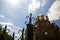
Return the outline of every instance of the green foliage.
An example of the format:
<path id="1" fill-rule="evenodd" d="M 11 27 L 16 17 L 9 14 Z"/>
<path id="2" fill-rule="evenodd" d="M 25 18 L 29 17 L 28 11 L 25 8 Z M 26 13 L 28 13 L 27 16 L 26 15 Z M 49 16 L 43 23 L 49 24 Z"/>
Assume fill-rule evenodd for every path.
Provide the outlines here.
<path id="1" fill-rule="evenodd" d="M 11 40 L 12 38 L 12 36 L 10 35 L 7 34 L 9 33 L 3 33 L 2 26 L 1 24 L 0 27 L 0 40 Z"/>
<path id="2" fill-rule="evenodd" d="M 2 28 L 1 24 L 0 27 L 0 33 L 2 29 Z"/>

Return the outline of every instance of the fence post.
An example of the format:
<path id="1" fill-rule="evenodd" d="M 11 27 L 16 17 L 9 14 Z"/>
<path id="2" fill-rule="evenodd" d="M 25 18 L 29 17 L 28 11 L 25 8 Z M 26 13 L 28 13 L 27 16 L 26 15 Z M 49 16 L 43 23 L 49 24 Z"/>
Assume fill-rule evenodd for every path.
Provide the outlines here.
<path id="1" fill-rule="evenodd" d="M 33 40 L 33 29 L 32 18 L 32 14 L 31 12 L 30 17 L 28 15 L 29 19 L 29 23 L 27 25 L 27 32 L 26 35 L 27 33 L 26 40 Z"/>
<path id="2" fill-rule="evenodd" d="M 3 30 L 3 33 L 6 33 L 7 26 L 7 24 Z"/>
<path id="3" fill-rule="evenodd" d="M 24 27 L 22 31 L 22 36 L 21 40 L 24 40 Z"/>
<path id="4" fill-rule="evenodd" d="M 10 32 L 10 29 L 7 29 L 7 28 L 7 26 L 6 24 L 4 30 L 3 28 L 3 33 L 7 33 L 5 32 L 8 30 L 7 34 L 8 33 Z"/>
<path id="5" fill-rule="evenodd" d="M 12 40 L 15 40 L 15 33 L 13 31 L 13 33 L 12 37 L 13 35 Z"/>

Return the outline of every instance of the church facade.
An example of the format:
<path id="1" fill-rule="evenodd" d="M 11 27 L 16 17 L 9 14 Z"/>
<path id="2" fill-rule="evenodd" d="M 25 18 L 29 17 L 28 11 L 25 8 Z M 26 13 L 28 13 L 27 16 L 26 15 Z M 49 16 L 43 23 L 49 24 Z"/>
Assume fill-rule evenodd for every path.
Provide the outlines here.
<path id="1" fill-rule="evenodd" d="M 60 28 L 54 23 L 56 22 L 52 22 L 52 24 L 49 20 L 48 16 L 44 16 L 43 14 L 39 16 L 37 16 L 35 23 L 33 27 L 33 40 L 60 40 Z M 27 30 L 26 30 L 25 34 L 27 35 Z M 26 37 L 25 35 L 25 40 L 27 39 L 27 36 Z"/>

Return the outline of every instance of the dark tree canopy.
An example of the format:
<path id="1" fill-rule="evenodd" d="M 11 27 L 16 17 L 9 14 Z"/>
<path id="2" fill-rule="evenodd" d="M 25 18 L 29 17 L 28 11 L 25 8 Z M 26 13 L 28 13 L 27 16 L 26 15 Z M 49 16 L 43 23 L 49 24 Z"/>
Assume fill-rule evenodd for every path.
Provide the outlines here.
<path id="1" fill-rule="evenodd" d="M 0 23 L 0 40 L 12 40 L 12 36 L 10 34 L 9 36 L 7 32 L 5 33 L 3 33 L 2 26 Z"/>

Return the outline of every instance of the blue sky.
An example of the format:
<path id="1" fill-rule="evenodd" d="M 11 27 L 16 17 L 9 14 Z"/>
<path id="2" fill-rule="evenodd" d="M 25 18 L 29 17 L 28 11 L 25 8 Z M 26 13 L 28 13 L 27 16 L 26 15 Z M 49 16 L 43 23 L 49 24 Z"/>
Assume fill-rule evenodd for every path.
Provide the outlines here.
<path id="1" fill-rule="evenodd" d="M 60 3 L 59 5 L 60 1 L 60 0 L 0 0 L 0 24 L 4 25 L 3 26 L 7 24 L 9 29 L 11 29 L 10 35 L 12 32 L 16 32 L 16 35 L 18 35 L 17 32 L 20 28 L 22 31 L 23 26 L 25 29 L 26 27 L 25 21 L 28 20 L 26 18 L 27 14 L 28 16 L 31 12 L 36 19 L 37 14 L 38 15 L 41 14 L 48 15 L 50 21 L 51 21 L 55 20 L 57 25 L 59 25 L 60 27 Z M 20 35 L 20 34 L 19 33 L 19 35 Z"/>

